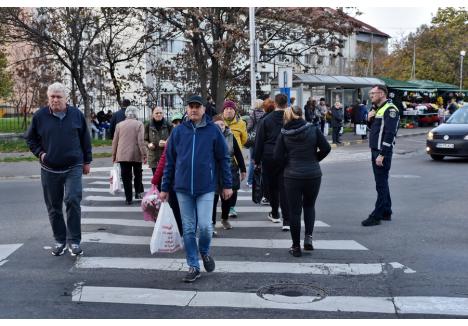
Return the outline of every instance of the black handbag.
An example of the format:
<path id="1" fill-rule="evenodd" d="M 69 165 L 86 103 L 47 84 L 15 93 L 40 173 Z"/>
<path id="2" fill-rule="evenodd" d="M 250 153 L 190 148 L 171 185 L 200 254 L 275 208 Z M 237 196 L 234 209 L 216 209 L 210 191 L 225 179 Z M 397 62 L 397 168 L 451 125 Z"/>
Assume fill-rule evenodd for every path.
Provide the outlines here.
<path id="1" fill-rule="evenodd" d="M 258 167 L 254 169 L 253 177 L 252 192 L 252 201 L 258 205 L 261 201 L 263 197 L 263 186 L 261 169 L 262 168 Z"/>
<path id="2" fill-rule="evenodd" d="M 249 148 L 255 145 L 256 129 L 257 119 L 254 111 L 252 114 L 254 122 L 250 131 L 248 131 L 248 135 L 246 143 L 244 145 L 245 148 Z"/>

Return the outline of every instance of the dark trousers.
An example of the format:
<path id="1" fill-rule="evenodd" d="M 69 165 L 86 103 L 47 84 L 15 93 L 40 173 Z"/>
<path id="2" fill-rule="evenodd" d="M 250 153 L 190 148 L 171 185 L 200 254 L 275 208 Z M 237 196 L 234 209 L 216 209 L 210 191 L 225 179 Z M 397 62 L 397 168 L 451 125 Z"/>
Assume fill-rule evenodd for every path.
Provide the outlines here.
<path id="1" fill-rule="evenodd" d="M 293 246 L 300 246 L 301 218 L 302 209 L 304 213 L 305 235 L 307 236 L 311 236 L 313 232 L 315 220 L 315 203 L 319 192 L 321 181 L 321 177 L 317 178 L 309 179 L 302 179 L 284 178 L 284 183 L 287 196 L 288 205 L 290 210 L 290 230 L 293 243 Z"/>
<path id="2" fill-rule="evenodd" d="M 376 166 L 375 160 L 379 154 L 379 151 L 373 149 L 371 150 L 372 164 L 373 170 L 376 186 L 377 198 L 374 211 L 370 214 L 378 218 L 392 214 L 391 206 L 392 206 L 389 186 L 388 181 L 389 173 L 391 165 L 392 158 L 392 154 L 386 155 L 383 161 L 383 167 Z"/>
<path id="3" fill-rule="evenodd" d="M 80 204 L 82 199 L 82 182 L 83 166 L 80 165 L 73 168 L 67 172 L 63 173 L 54 173 L 41 169 L 41 180 L 44 198 L 48 213 L 50 222 L 55 240 L 60 243 L 80 244 L 81 240 L 81 208 Z M 63 203 L 65 203 L 67 221 L 65 225 L 63 212 Z"/>
<path id="4" fill-rule="evenodd" d="M 275 218 L 279 217 L 279 207 L 281 207 L 283 222 L 284 225 L 289 225 L 289 213 L 284 186 L 283 174 L 281 169 L 276 161 L 267 159 L 262 161 L 262 176 L 263 180 L 267 187 L 267 191 L 268 197 L 272 210 L 272 214 Z"/>
<path id="5" fill-rule="evenodd" d="M 183 231 L 182 220 L 181 216 L 180 209 L 176 193 L 171 189 L 170 191 L 169 189 L 169 197 L 168 202 L 174 214 L 175 219 L 177 224 L 180 235 L 183 236 Z"/>
<path id="6" fill-rule="evenodd" d="M 132 170 L 133 168 L 134 181 L 134 188 L 136 194 L 143 193 L 144 191 L 142 180 L 142 162 L 120 162 L 121 172 L 121 176 L 124 188 L 125 196 L 127 201 L 131 201 L 133 197 L 132 188 Z"/>
<path id="7" fill-rule="evenodd" d="M 326 122 L 324 118 L 320 120 L 320 129 L 323 134 L 324 132 L 324 127 Z"/>
<path id="8" fill-rule="evenodd" d="M 339 143 L 341 142 L 340 137 L 340 132 L 341 126 L 337 125 L 339 126 L 334 125 L 332 128 L 332 142 L 335 143 Z"/>
<path id="9" fill-rule="evenodd" d="M 233 202 L 235 203 L 237 200 L 237 190 L 233 190 L 233 194 L 228 200 L 224 200 L 221 196 L 221 207 L 222 209 L 221 218 L 227 220 L 228 218 L 230 207 L 233 207 Z M 216 194 L 214 196 L 213 210 L 212 217 L 212 224 L 216 224 L 217 209 L 217 205 L 220 197 L 220 195 Z"/>

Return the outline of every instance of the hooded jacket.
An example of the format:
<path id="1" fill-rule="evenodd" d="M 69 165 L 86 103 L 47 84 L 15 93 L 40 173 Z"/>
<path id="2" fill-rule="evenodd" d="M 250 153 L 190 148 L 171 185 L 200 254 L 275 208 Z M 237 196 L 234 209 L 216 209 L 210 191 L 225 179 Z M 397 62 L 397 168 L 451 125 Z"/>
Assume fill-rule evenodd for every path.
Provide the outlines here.
<path id="1" fill-rule="evenodd" d="M 276 141 L 283 125 L 283 120 L 284 110 L 277 110 L 279 111 L 274 111 L 266 115 L 258 122 L 258 126 L 257 131 L 255 142 L 255 163 L 258 164 L 263 160 L 272 160 L 273 158 Z"/>
<path id="2" fill-rule="evenodd" d="M 319 162 L 325 158 L 329 153 L 331 149 L 330 145 L 318 127 L 306 122 L 302 119 L 289 121 L 282 129 L 274 150 L 274 157 L 276 161 L 281 162 L 284 167 L 283 176 L 287 178 L 304 179 L 310 179 L 322 176 Z"/>
<path id="3" fill-rule="evenodd" d="M 164 169 L 161 190 L 167 193 L 172 186 L 174 191 L 196 196 L 216 191 L 217 181 L 217 176 L 216 167 L 218 164 L 222 177 L 223 189 L 232 189 L 232 184 L 230 164 L 231 158 L 223 135 L 218 127 L 209 119 L 204 115 L 201 122 L 196 126 L 187 118 L 176 128 L 174 128 L 167 143 L 166 156 L 166 165 Z"/>

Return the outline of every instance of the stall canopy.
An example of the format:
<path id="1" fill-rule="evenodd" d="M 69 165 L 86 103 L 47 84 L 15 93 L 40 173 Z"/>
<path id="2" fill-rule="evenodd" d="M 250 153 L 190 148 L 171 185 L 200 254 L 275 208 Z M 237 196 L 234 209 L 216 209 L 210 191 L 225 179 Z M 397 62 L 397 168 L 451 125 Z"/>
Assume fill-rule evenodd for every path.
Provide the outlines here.
<path id="1" fill-rule="evenodd" d="M 436 88 L 423 88 L 419 85 L 415 83 L 404 81 L 389 78 L 383 77 L 379 77 L 379 79 L 383 81 L 387 87 L 387 88 L 392 89 L 404 91 L 417 92 L 436 92 Z"/>
<path id="2" fill-rule="evenodd" d="M 416 84 L 421 88 L 436 89 L 439 91 L 457 91 L 460 89 L 456 85 L 440 82 L 429 80 L 411 80 L 408 82 L 415 84 Z"/>

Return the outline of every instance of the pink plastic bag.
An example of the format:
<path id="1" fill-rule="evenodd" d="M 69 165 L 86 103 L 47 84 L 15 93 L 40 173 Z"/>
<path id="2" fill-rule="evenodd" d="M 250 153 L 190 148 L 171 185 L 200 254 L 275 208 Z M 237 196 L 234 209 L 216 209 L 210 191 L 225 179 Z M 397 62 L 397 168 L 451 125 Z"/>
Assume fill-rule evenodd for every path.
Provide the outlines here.
<path id="1" fill-rule="evenodd" d="M 161 204 L 161 201 L 159 197 L 159 192 L 156 186 L 152 185 L 150 190 L 145 194 L 142 200 L 141 205 L 142 210 L 145 221 L 151 221 L 155 222 L 157 218 Z"/>

